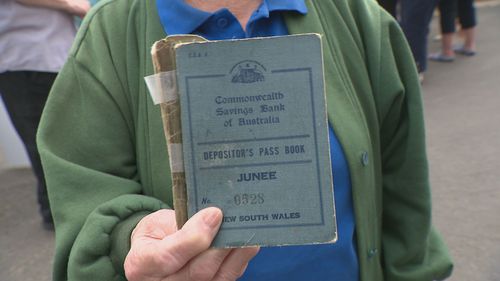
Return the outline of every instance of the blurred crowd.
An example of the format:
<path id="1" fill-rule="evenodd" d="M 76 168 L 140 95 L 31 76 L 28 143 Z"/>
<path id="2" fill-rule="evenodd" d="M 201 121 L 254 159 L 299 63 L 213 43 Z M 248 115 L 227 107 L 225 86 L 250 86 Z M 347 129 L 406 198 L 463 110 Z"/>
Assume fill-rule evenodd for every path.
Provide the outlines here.
<path id="1" fill-rule="evenodd" d="M 398 20 L 406 36 L 415 60 L 421 82 L 424 80 L 424 74 L 427 68 L 427 60 L 439 62 L 454 62 L 455 55 L 472 56 L 476 55 L 476 45 L 475 37 L 477 21 L 476 17 L 476 13 L 473 0 L 421 0 L 417 1 L 411 0 L 378 0 L 379 4 L 394 17 Z M 440 29 L 441 51 L 427 55 L 427 44 L 431 19 L 436 9 L 439 11 L 440 23 Z M 457 24 L 460 27 L 458 32 L 459 42 L 455 43 L 455 36 Z"/>

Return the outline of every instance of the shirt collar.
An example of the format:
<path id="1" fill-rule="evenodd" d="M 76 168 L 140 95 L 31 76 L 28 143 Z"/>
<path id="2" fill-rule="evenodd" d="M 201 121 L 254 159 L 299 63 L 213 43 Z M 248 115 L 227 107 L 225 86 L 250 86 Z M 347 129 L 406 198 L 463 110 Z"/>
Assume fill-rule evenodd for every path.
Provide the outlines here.
<path id="1" fill-rule="evenodd" d="M 194 31 L 213 15 L 212 13 L 202 11 L 191 6 L 183 0 L 157 0 L 157 6 L 160 20 L 167 34 L 171 35 L 176 34 L 189 34 Z M 293 11 L 303 14 L 307 14 L 307 8 L 304 0 L 263 0 L 263 1 L 259 9 L 263 17 L 269 17 L 269 13 L 275 11 Z"/>
<path id="2" fill-rule="evenodd" d="M 263 2 L 262 7 L 267 6 L 269 11 L 269 12 L 276 11 L 293 11 L 297 12 L 301 14 L 306 14 L 307 12 L 307 7 L 304 1 L 305 0 L 263 0 Z"/>

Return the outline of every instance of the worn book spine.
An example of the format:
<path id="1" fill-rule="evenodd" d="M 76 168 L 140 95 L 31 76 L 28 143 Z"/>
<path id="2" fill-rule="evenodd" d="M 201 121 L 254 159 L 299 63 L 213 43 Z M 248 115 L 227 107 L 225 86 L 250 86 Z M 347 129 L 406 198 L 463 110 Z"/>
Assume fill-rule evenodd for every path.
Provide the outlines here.
<path id="1" fill-rule="evenodd" d="M 161 92 L 170 91 L 168 101 L 160 103 L 164 131 L 167 143 L 171 173 L 172 184 L 173 202 L 176 218 L 177 227 L 180 229 L 188 219 L 187 204 L 187 196 L 185 175 L 182 156 L 182 138 L 180 101 L 176 86 L 166 89 L 160 89 Z M 175 61 L 174 48 L 176 44 L 201 41 L 207 41 L 203 38 L 195 35 L 176 35 L 157 41 L 153 46 L 151 51 L 155 74 L 164 73 L 171 73 L 171 83 L 175 83 Z M 166 84 L 162 83 L 158 83 L 159 87 Z"/>

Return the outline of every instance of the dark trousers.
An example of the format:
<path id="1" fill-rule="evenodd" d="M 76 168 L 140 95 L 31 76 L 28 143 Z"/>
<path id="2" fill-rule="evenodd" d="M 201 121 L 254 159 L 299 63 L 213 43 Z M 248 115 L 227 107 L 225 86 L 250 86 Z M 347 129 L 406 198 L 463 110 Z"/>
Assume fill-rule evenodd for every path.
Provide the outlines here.
<path id="1" fill-rule="evenodd" d="M 45 182 L 44 176 L 39 155 L 36 144 L 36 134 L 42 111 L 52 85 L 57 74 L 53 73 L 25 71 L 16 71 L 0 73 L 0 93 L 13 125 L 24 144 L 35 175 L 37 179 L 37 196 L 41 214 L 44 222 L 51 222 L 52 220 Z"/>
<path id="2" fill-rule="evenodd" d="M 427 39 L 429 31 L 429 27 L 433 12 L 439 0 L 378 0 L 379 4 L 393 16 L 398 19 L 409 44 L 419 72 L 424 72 L 427 67 Z M 400 7 L 400 15 L 397 14 L 397 5 L 399 1 Z"/>
<path id="3" fill-rule="evenodd" d="M 455 32 L 455 20 L 458 15 L 459 22 L 462 29 L 466 29 L 474 27 L 476 24 L 476 16 L 474 4 L 474 0 L 439 0 L 440 19 L 441 31 L 443 34 Z"/>
<path id="4" fill-rule="evenodd" d="M 433 12 L 439 0 L 400 0 L 401 4 L 401 18 L 400 23 L 410 46 L 418 68 L 419 72 L 425 71 L 427 67 L 427 40 L 430 22 L 432 18 Z"/>

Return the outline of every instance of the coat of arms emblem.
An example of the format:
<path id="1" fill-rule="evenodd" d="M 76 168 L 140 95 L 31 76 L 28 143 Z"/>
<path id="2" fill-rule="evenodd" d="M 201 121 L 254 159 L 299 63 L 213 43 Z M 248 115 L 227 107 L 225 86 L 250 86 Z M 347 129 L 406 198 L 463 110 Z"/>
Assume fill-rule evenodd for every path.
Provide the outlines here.
<path id="1" fill-rule="evenodd" d="M 266 70 L 263 65 L 256 61 L 249 60 L 245 60 L 238 63 L 231 69 L 230 73 L 232 74 L 232 78 L 231 83 L 247 83 L 262 82 L 266 80 L 264 74 Z"/>

